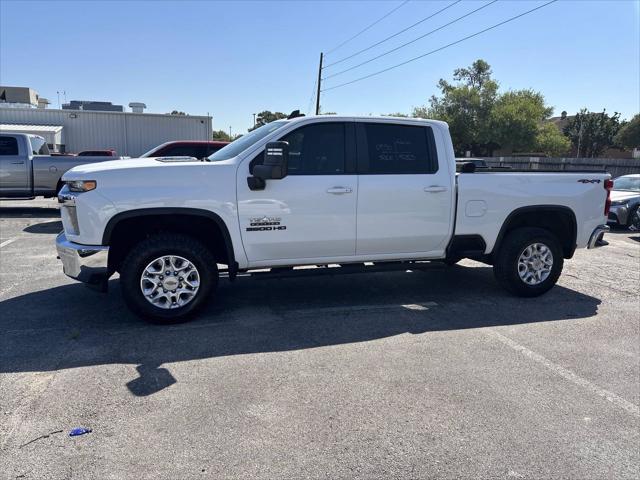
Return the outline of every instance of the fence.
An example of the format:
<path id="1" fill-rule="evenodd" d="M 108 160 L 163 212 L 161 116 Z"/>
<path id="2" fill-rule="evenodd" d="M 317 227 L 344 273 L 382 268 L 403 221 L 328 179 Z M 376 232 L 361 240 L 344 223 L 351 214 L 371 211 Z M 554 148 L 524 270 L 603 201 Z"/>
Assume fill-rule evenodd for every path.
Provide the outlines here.
<path id="1" fill-rule="evenodd" d="M 613 178 L 623 175 L 640 173 L 640 159 L 587 158 L 564 158 L 542 157 L 485 157 L 484 159 L 489 166 L 507 166 L 515 169 L 530 170 L 556 170 L 560 171 L 583 170 L 604 170 L 610 173 Z"/>

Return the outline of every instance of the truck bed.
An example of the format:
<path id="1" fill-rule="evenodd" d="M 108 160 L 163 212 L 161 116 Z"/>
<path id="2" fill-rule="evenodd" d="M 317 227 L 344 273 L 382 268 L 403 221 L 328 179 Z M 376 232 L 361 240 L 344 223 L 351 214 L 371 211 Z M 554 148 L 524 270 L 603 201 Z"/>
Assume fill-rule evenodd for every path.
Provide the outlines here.
<path id="1" fill-rule="evenodd" d="M 568 208 L 574 213 L 577 227 L 576 247 L 585 247 L 593 230 L 599 225 L 607 223 L 604 213 L 607 192 L 604 187 L 604 181 L 611 176 L 605 172 L 583 171 L 557 172 L 501 170 L 456 174 L 457 194 L 455 235 L 481 235 L 486 244 L 486 253 L 491 252 L 498 236 L 501 227 L 509 215 L 520 209 L 549 205 Z M 532 198 L 536 199 L 535 205 L 531 203 Z"/>

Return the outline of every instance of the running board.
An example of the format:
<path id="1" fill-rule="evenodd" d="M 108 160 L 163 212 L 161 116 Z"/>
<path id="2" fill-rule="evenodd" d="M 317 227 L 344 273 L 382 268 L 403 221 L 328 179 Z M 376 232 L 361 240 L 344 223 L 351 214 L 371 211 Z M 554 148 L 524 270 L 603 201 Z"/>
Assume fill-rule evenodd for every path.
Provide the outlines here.
<path id="1" fill-rule="evenodd" d="M 411 261 L 389 262 L 373 262 L 345 264 L 335 264 L 316 266 L 284 267 L 274 267 L 270 269 L 261 269 L 242 271 L 237 272 L 237 277 L 250 277 L 266 279 L 273 279 L 306 277 L 328 275 L 335 275 L 369 273 L 400 271 L 421 271 L 442 269 L 447 268 L 444 264 L 437 260 L 435 261 Z M 222 277 L 228 276 L 227 269 L 221 269 L 220 272 Z"/>

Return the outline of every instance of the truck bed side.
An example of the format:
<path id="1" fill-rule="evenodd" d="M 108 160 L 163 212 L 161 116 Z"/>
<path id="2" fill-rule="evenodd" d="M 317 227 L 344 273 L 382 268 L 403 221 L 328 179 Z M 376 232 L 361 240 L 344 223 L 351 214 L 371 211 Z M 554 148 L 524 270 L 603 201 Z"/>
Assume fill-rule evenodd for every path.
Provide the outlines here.
<path id="1" fill-rule="evenodd" d="M 535 207 L 563 207 L 570 210 L 575 216 L 576 236 L 576 244 L 578 248 L 586 247 L 591 234 L 598 225 L 606 224 L 605 207 L 607 193 L 603 182 L 611 176 L 607 173 L 593 172 L 539 173 L 503 172 L 477 173 L 457 175 L 457 188 L 458 196 L 455 235 L 481 235 L 486 245 L 485 253 L 492 252 L 503 226 L 510 215 L 519 210 L 525 215 L 535 212 Z"/>

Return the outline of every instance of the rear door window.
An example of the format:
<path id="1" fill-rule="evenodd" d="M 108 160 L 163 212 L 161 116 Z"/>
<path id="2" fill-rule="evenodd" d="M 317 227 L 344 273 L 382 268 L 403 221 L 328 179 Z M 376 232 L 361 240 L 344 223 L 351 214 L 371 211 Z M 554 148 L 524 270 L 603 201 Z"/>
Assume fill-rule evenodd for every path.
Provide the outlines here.
<path id="1" fill-rule="evenodd" d="M 19 154 L 17 140 L 15 137 L 9 136 L 2 136 L 0 139 L 0 156 L 14 156 Z"/>
<path id="2" fill-rule="evenodd" d="M 33 155 L 48 155 L 50 154 L 48 146 L 46 142 L 43 138 L 37 137 L 30 137 L 30 141 Z"/>
<path id="3" fill-rule="evenodd" d="M 436 151 L 431 127 L 380 123 L 362 123 L 357 126 L 358 138 L 358 172 L 365 174 L 424 174 L 435 173 L 438 168 Z"/>

